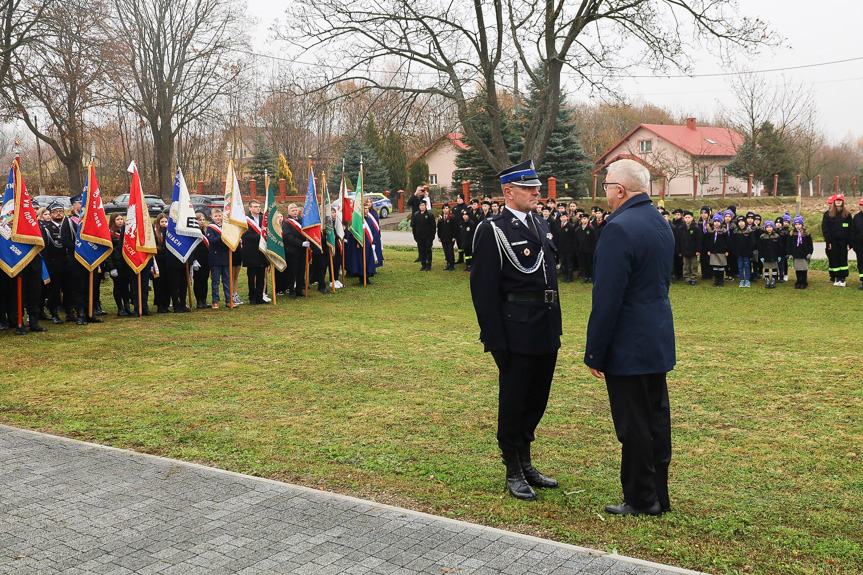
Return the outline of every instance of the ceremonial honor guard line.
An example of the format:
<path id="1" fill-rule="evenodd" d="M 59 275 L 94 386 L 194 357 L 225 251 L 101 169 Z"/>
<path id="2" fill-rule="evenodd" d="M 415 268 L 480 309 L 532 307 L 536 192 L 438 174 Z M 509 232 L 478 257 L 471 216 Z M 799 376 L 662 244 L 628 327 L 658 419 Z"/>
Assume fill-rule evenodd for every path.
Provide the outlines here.
<path id="1" fill-rule="evenodd" d="M 169 213 L 150 216 L 135 161 L 128 166 L 131 182 L 126 213 L 106 215 L 96 174 L 96 153 L 93 145 L 82 196 L 72 198 L 72 211 L 67 215 L 61 204 L 48 206 L 39 220 L 21 173 L 17 141 L 16 155 L 9 172 L 0 215 L 0 301 L 0 331 L 12 328 L 17 335 L 48 331 L 38 321 L 51 319 L 55 325 L 72 321 L 80 325 L 104 322 L 99 286 L 110 277 L 119 317 L 150 316 L 149 293 L 152 286 L 157 312 L 185 313 L 195 308 L 219 308 L 219 283 L 224 286 L 226 308 L 241 306 L 237 285 L 240 266 L 248 268 L 250 304 L 270 303 L 275 306 L 280 295 L 308 297 L 310 284 L 316 284 L 319 291 L 327 295 L 345 286 L 346 274 L 359 278 L 359 285 L 368 285 L 383 261 L 380 226 L 377 214 L 365 202 L 361 159 L 356 193 L 350 198 L 343 165 L 339 195 L 332 200 L 323 174 L 319 186 L 309 157 L 307 191 L 301 217 L 297 205 L 289 205 L 287 217 L 279 212 L 267 172 L 264 177 L 265 205 L 252 198 L 247 215 L 228 144 L 223 209 L 212 209 L 212 222 L 195 212 L 181 167 L 177 165 Z M 208 281 L 212 280 L 212 304 L 207 303 Z"/>

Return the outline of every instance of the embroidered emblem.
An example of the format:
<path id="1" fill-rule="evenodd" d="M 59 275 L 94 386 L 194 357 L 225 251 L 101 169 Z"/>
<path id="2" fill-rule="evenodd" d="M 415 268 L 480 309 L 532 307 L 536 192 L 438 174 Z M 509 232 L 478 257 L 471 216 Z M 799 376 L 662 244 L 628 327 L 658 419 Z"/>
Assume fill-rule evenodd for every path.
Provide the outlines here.
<path id="1" fill-rule="evenodd" d="M 546 235 L 547 239 L 552 240 L 553 240 L 553 235 L 551 233 L 547 233 Z"/>
<path id="2" fill-rule="evenodd" d="M 526 257 L 530 256 L 530 250 L 527 248 L 525 248 L 523 253 Z"/>

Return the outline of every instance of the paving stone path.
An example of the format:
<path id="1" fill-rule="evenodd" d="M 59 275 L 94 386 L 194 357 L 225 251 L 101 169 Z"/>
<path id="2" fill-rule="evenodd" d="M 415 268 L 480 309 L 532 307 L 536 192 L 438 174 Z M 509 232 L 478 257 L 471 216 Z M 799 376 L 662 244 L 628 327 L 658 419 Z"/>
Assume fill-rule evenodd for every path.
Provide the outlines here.
<path id="1" fill-rule="evenodd" d="M 445 574 L 661 575 L 694 572 L 636 560 L 297 486 L 176 461 L 13 428 L 0 425 L 0 574 L 235 574 Z"/>

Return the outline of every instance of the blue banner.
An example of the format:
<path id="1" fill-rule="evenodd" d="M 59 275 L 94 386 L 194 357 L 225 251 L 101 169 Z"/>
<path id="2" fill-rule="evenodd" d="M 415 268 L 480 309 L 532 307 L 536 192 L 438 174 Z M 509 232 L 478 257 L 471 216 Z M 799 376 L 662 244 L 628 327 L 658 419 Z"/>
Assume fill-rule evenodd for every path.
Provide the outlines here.
<path id="1" fill-rule="evenodd" d="M 3 198 L 2 207 L 0 207 L 0 266 L 9 277 L 16 277 L 19 273 L 41 250 L 41 246 L 12 241 L 12 226 L 15 213 L 15 199 L 14 195 L 15 185 L 15 172 L 14 165 L 10 170 Z"/>
<path id="2" fill-rule="evenodd" d="M 174 181 L 171 204 L 165 243 L 167 249 L 183 263 L 187 262 L 196 246 L 202 241 L 202 234 L 195 218 L 195 213 L 190 202 L 188 190 L 180 168 L 178 167 Z"/>

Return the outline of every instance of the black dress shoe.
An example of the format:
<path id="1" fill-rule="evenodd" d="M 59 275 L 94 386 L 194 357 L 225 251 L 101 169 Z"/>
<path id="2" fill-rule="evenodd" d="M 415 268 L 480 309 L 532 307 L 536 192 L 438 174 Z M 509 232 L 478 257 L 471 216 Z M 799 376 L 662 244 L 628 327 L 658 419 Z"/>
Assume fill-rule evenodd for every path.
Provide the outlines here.
<path id="1" fill-rule="evenodd" d="M 0 331 L 5 331 L 9 329 L 10 327 L 8 323 L 4 322 L 0 322 Z"/>
<path id="2" fill-rule="evenodd" d="M 330 291 L 328 288 L 324 287 L 321 287 L 317 290 L 321 293 L 326 295 L 330 293 Z"/>
<path id="3" fill-rule="evenodd" d="M 617 515 L 630 515 L 634 516 L 645 515 L 656 516 L 661 515 L 662 511 L 659 501 L 657 501 L 651 507 L 644 509 L 638 509 L 624 502 L 619 505 L 612 505 L 606 506 L 605 511 L 610 514 Z"/>
<path id="4" fill-rule="evenodd" d="M 15 328 L 14 333 L 16 335 L 26 335 L 27 333 L 27 329 L 22 325 L 20 325 Z"/>
<path id="5" fill-rule="evenodd" d="M 52 319 L 53 324 L 58 325 L 62 324 L 65 322 L 58 316 L 54 316 L 50 319 Z"/>
<path id="6" fill-rule="evenodd" d="M 141 315 L 144 316 L 150 316 L 152 315 L 149 309 L 145 309 L 142 313 Z"/>
<path id="7" fill-rule="evenodd" d="M 123 308 L 119 308 L 117 313 L 118 317 L 125 317 L 129 315 L 129 313 Z"/>
<path id="8" fill-rule="evenodd" d="M 30 324 L 29 331 L 34 332 L 45 332 L 49 331 L 45 327 L 41 326 L 36 322 L 31 322 Z"/>
<path id="9" fill-rule="evenodd" d="M 174 313 L 188 313 L 192 310 L 190 308 L 186 306 L 181 306 L 183 307 L 175 307 L 174 309 Z"/>
<path id="10" fill-rule="evenodd" d="M 86 325 L 87 323 L 87 322 L 84 317 L 78 317 L 76 321 L 77 325 Z"/>
<path id="11" fill-rule="evenodd" d="M 289 299 L 297 299 L 298 296 L 297 296 L 296 292 L 291 291 L 289 295 Z"/>
<path id="12" fill-rule="evenodd" d="M 419 257 L 415 259 L 413 263 L 418 263 L 422 260 Z"/>
<path id="13" fill-rule="evenodd" d="M 100 318 L 93 316 L 90 317 L 86 319 L 87 323 L 105 323 L 103 322 L 105 321 Z"/>
<path id="14" fill-rule="evenodd" d="M 170 311 L 171 311 L 169 307 L 160 305 L 161 306 L 157 306 L 157 313 L 170 313 Z"/>
<path id="15" fill-rule="evenodd" d="M 557 488 L 559 485 L 558 481 L 553 478 L 545 476 L 532 466 L 530 449 L 519 452 L 519 458 L 523 475 L 530 486 L 541 488 Z"/>
<path id="16" fill-rule="evenodd" d="M 506 467 L 506 487 L 510 494 L 518 499 L 528 501 L 533 501 L 537 499 L 537 495 L 533 488 L 529 485 L 522 470 L 518 452 L 502 452 L 503 461 Z"/>

